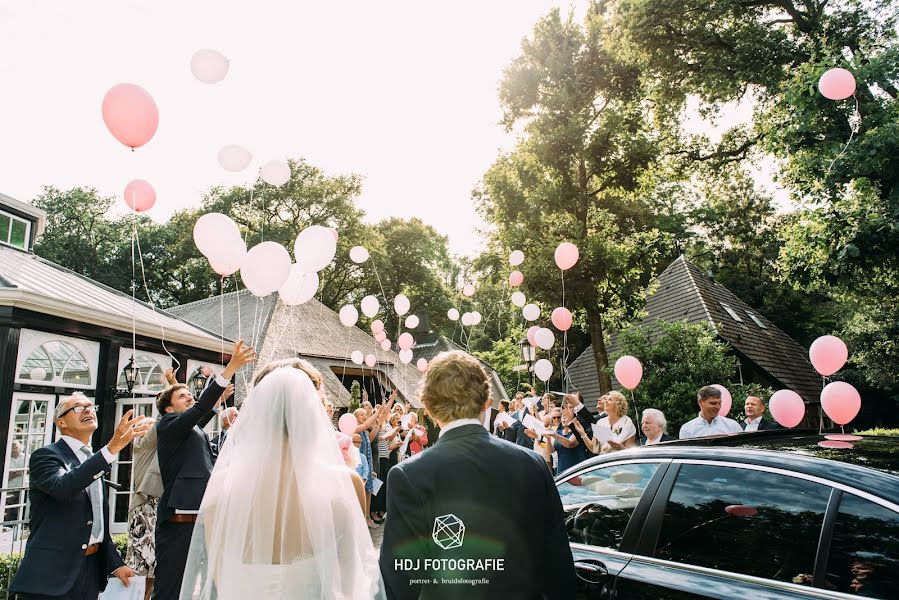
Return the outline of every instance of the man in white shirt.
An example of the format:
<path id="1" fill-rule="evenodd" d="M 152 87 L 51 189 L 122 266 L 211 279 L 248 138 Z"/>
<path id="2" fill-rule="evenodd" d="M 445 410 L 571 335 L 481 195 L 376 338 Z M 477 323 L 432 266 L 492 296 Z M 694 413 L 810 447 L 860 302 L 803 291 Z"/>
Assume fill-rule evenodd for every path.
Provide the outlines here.
<path id="1" fill-rule="evenodd" d="M 741 433 L 743 428 L 735 420 L 719 415 L 721 404 L 721 392 L 713 386 L 705 386 L 698 391 L 697 395 L 700 411 L 699 416 L 683 425 L 680 430 L 679 438 L 683 439 L 701 437 L 713 435 Z"/>

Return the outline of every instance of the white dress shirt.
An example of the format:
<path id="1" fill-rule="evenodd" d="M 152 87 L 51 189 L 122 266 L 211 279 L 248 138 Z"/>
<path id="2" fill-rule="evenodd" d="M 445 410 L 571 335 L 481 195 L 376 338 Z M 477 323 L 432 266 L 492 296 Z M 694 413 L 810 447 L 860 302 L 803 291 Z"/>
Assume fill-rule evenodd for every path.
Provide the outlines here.
<path id="1" fill-rule="evenodd" d="M 683 439 L 701 437 L 720 434 L 724 434 L 739 433 L 743 431 L 738 422 L 729 418 L 720 416 L 715 416 L 711 423 L 706 420 L 700 415 L 683 425 L 680 430 L 679 438 Z"/>
<path id="2" fill-rule="evenodd" d="M 746 425 L 744 431 L 757 431 L 762 417 L 760 416 L 753 419 L 748 419 L 750 418 L 745 419 Z"/>
<path id="3" fill-rule="evenodd" d="M 82 465 L 87 458 L 81 450 L 86 444 L 70 436 L 64 435 L 60 438 L 67 443 Z M 108 464 L 112 464 L 116 458 L 105 445 L 100 452 L 106 460 Z M 101 526 L 99 539 L 90 535 L 89 544 L 91 545 L 101 543 L 105 534 L 105 529 Z M 103 491 L 103 485 L 100 486 L 101 514 L 103 514 L 102 508 L 102 504 L 104 496 Z"/>
<path id="4" fill-rule="evenodd" d="M 438 437 L 440 437 L 446 432 L 461 426 L 465 425 L 474 424 L 483 426 L 483 422 L 477 418 L 465 418 L 452 421 L 446 424 L 440 431 Z"/>

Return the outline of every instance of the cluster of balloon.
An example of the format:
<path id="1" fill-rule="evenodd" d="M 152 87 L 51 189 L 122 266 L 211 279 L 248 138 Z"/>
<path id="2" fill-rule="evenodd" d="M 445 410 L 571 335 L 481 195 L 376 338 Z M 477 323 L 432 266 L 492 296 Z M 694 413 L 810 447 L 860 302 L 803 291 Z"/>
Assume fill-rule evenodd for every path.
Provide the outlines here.
<path id="1" fill-rule="evenodd" d="M 201 216 L 194 225 L 193 238 L 198 249 L 209 261 L 214 271 L 223 277 L 229 276 L 240 269 L 248 253 L 237 224 L 229 217 L 220 213 L 208 213 Z M 290 260 L 287 255 L 287 269 L 289 270 Z"/>
<path id="2" fill-rule="evenodd" d="M 861 405 L 861 397 L 856 388 L 850 384 L 842 381 L 836 381 L 825 385 L 821 393 L 821 403 L 824 411 L 832 421 L 838 424 L 842 427 L 852 421 L 860 411 Z M 809 351 L 810 360 L 813 366 L 822 377 L 827 377 L 834 374 L 842 368 L 848 359 L 848 349 L 845 344 L 840 338 L 829 335 L 825 335 L 816 339 L 812 344 Z M 827 436 L 828 440 L 819 444 L 827 447 L 852 448 L 852 444 L 845 444 L 851 440 L 859 439 L 858 436 L 833 435 Z"/>
<path id="3" fill-rule="evenodd" d="M 479 324 L 482 319 L 482 315 L 477 311 L 463 313 L 461 317 L 461 322 L 463 326 L 475 326 Z"/>

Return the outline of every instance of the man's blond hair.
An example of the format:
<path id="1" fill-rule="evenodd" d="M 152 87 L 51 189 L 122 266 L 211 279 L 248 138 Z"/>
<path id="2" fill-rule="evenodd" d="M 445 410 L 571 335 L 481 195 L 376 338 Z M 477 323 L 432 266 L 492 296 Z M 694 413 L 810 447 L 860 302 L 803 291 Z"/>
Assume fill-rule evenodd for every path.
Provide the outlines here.
<path id="1" fill-rule="evenodd" d="M 421 393 L 421 399 L 431 416 L 443 423 L 465 418 L 478 418 L 486 402 L 491 399 L 491 387 L 486 373 L 477 359 L 462 351 L 453 351 L 440 354 L 429 363 Z"/>

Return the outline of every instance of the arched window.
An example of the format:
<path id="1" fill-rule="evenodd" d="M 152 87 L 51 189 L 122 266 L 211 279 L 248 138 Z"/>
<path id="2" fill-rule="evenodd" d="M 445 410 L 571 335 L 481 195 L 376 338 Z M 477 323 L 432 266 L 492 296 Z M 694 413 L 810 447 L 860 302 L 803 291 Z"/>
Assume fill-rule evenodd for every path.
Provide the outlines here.
<path id="1" fill-rule="evenodd" d="M 22 365 L 18 377 L 38 383 L 45 382 L 59 382 L 78 385 L 89 385 L 91 381 L 90 369 L 87 360 L 80 351 L 71 344 L 60 340 L 53 340 L 44 343 L 30 353 Z"/>

